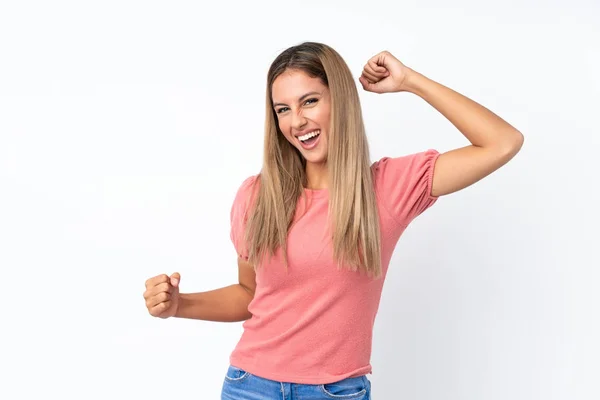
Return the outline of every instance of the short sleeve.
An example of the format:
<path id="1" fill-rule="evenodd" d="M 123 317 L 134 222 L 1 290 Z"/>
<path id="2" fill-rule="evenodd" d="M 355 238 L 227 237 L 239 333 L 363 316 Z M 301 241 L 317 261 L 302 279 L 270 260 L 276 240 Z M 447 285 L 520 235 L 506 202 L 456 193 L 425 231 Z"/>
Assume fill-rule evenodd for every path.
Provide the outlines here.
<path id="1" fill-rule="evenodd" d="M 384 157 L 373 164 L 376 189 L 384 206 L 400 225 L 406 226 L 414 219 L 435 203 L 439 199 L 431 194 L 435 163 L 440 154 L 437 150 L 429 149 L 429 150 L 396 158 Z"/>
<path id="2" fill-rule="evenodd" d="M 245 179 L 237 190 L 230 212 L 230 238 L 236 251 L 238 256 L 246 260 L 248 259 L 248 247 L 245 238 L 245 230 L 253 187 L 256 180 L 256 176 L 252 176 Z"/>

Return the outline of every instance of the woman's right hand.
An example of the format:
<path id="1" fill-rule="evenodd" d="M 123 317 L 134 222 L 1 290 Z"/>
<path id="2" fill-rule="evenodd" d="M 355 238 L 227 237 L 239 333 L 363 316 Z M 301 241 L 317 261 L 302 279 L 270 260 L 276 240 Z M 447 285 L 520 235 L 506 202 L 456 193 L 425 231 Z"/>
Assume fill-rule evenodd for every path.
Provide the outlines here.
<path id="1" fill-rule="evenodd" d="M 169 276 L 162 274 L 148 279 L 145 284 L 146 288 L 144 295 L 145 303 L 149 313 L 154 317 L 167 318 L 174 316 L 177 311 L 179 303 L 179 288 L 180 274 L 176 272 Z"/>

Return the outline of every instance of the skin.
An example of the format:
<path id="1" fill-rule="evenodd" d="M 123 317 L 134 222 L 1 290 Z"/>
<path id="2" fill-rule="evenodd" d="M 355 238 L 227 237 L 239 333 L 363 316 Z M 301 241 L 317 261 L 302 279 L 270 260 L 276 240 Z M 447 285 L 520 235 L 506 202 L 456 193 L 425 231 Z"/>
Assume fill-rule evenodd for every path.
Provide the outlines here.
<path id="1" fill-rule="evenodd" d="M 488 109 L 463 95 L 430 79 L 406 66 L 387 51 L 383 51 L 370 59 L 365 66 L 359 80 L 364 90 L 378 94 L 400 92 L 407 92 L 415 94 L 431 105 L 454 125 L 470 141 L 470 145 L 443 153 L 438 158 L 434 170 L 431 195 L 436 196 L 446 195 L 468 187 L 500 168 L 516 155 L 521 148 L 524 140 L 523 135 L 515 128 Z"/>
<path id="2" fill-rule="evenodd" d="M 431 196 L 442 196 L 464 189 L 492 173 L 505 164 L 519 152 L 525 139 L 517 129 L 483 106 L 457 92 L 434 81 L 406 66 L 386 50 L 370 58 L 364 67 L 359 81 L 365 91 L 378 94 L 404 92 L 415 94 L 432 106 L 452 123 L 470 141 L 470 145 L 445 152 L 438 157 L 434 169 Z M 298 149 L 307 161 L 308 188 L 326 188 L 327 137 L 330 114 L 330 92 L 319 80 L 298 71 L 287 71 L 274 80 L 272 95 L 280 129 L 288 141 Z M 247 307 L 253 297 L 256 286 L 256 278 L 253 265 L 238 257 L 239 284 L 201 293 L 179 294 L 180 275 L 176 272 L 170 276 L 162 274 L 147 280 L 144 296 L 149 313 L 154 316 L 164 318 L 173 316 L 214 321 L 241 321 L 250 317 Z M 321 129 L 320 143 L 313 149 L 305 151 L 295 137 L 298 132 L 317 129 Z M 302 99 L 309 91 L 318 93 Z"/>

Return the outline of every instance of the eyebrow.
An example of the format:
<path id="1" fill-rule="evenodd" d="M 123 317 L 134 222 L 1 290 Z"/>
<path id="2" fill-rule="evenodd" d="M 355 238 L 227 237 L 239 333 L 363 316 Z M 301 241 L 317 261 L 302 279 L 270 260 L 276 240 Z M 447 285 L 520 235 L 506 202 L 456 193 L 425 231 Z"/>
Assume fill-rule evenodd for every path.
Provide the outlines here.
<path id="1" fill-rule="evenodd" d="M 307 97 L 313 95 L 319 95 L 322 93 L 314 91 L 312 92 L 310 92 L 303 95 L 298 99 L 298 102 L 300 102 Z M 274 102 L 273 107 L 275 107 L 279 105 L 287 105 L 283 103 L 275 103 Z"/>

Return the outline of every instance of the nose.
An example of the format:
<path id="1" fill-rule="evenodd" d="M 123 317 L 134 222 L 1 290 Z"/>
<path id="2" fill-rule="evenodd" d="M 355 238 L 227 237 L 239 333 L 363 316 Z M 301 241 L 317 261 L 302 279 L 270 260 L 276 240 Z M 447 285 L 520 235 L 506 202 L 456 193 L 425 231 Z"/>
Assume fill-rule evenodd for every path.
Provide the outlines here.
<path id="1" fill-rule="evenodd" d="M 295 130 L 300 130 L 306 125 L 307 121 L 307 119 L 303 116 L 302 111 L 302 110 L 292 114 L 292 128 Z"/>

